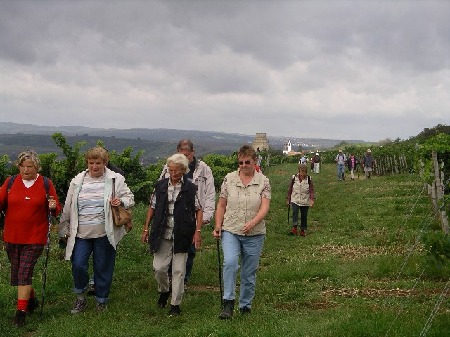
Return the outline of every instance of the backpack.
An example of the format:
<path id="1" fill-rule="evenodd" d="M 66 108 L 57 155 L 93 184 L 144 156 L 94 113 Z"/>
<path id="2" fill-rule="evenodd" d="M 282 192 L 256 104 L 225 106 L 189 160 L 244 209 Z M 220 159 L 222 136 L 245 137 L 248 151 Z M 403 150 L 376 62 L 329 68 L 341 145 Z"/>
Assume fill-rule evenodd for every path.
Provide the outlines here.
<path id="1" fill-rule="evenodd" d="M 3 230 L 4 226 L 4 221 L 6 214 L 7 206 L 7 202 L 4 209 L 0 213 L 0 230 Z M 48 200 L 49 195 L 49 191 L 50 187 L 49 184 L 49 180 L 47 177 L 43 176 L 44 181 L 44 185 L 46 193 L 46 197 Z M 9 180 L 8 179 L 7 190 L 8 195 L 9 193 L 11 188 L 17 176 L 17 174 L 12 176 L 11 176 Z M 8 200 L 7 198 L 6 201 Z"/>

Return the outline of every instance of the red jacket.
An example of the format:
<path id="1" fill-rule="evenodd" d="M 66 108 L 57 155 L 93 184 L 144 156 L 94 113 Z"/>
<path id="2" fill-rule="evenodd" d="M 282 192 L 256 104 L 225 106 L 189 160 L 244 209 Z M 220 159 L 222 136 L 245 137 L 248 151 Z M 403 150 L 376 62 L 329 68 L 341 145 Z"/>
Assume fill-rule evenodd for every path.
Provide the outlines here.
<path id="1" fill-rule="evenodd" d="M 0 209 L 4 209 L 7 204 L 7 210 L 5 219 L 4 236 L 4 241 L 9 243 L 18 244 L 46 244 L 49 226 L 48 217 L 48 202 L 46 199 L 46 194 L 43 177 L 40 174 L 36 181 L 30 188 L 26 188 L 20 176 L 18 174 L 8 194 L 7 189 L 7 185 L 10 178 L 7 179 L 0 190 Z M 55 188 L 50 180 L 49 182 L 49 196 L 53 196 L 57 203 L 56 209 L 53 214 L 57 214 L 61 211 L 61 206 L 57 197 Z"/>

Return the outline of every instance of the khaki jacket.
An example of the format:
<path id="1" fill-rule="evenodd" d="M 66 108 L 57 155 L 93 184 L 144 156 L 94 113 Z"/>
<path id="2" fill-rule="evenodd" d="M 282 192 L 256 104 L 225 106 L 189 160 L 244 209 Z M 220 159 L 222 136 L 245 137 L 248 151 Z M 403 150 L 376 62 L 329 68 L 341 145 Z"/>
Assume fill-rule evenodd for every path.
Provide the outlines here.
<path id="1" fill-rule="evenodd" d="M 262 197 L 270 199 L 271 195 L 269 179 L 260 172 L 255 172 L 253 179 L 248 186 L 244 186 L 239 177 L 239 171 L 235 171 L 226 175 L 222 185 L 220 197 L 225 198 L 227 201 L 222 228 L 222 230 L 230 232 L 234 234 L 242 235 L 242 229 L 245 223 L 254 218 L 260 209 Z M 265 220 L 263 220 L 255 226 L 249 234 L 252 235 L 266 234 Z"/>

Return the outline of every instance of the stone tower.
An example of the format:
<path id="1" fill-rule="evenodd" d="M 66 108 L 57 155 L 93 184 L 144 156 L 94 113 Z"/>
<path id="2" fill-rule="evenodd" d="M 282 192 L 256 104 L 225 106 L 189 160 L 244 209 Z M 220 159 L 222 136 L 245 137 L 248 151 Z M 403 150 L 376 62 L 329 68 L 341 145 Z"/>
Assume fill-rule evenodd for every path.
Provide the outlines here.
<path id="1" fill-rule="evenodd" d="M 267 150 L 269 150 L 269 143 L 267 139 L 266 133 L 256 133 L 255 139 L 254 140 L 252 144 L 252 147 L 256 150 L 259 148 L 260 151 Z"/>

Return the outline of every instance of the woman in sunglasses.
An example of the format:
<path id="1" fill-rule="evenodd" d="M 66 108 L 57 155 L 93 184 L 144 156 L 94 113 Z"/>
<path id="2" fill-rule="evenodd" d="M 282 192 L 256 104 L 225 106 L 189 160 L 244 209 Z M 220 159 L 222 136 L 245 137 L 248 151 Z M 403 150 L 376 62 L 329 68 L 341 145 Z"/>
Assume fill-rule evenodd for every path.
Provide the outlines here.
<path id="1" fill-rule="evenodd" d="M 270 207 L 271 191 L 269 179 L 260 172 L 254 170 L 257 157 L 255 150 L 247 145 L 243 145 L 238 152 L 238 159 L 239 169 L 226 175 L 222 184 L 216 211 L 213 235 L 216 239 L 222 239 L 222 248 L 224 257 L 223 266 L 224 294 L 223 308 L 219 316 L 220 319 L 231 319 L 233 314 L 235 301 L 235 289 L 240 259 L 241 263 L 239 306 L 240 314 L 247 314 L 251 313 L 251 307 L 255 292 L 256 275 L 263 246 L 266 230 L 264 219 Z"/>

